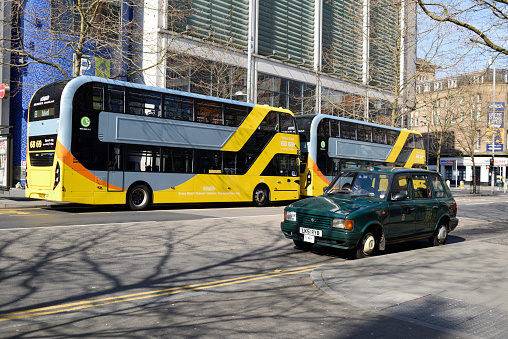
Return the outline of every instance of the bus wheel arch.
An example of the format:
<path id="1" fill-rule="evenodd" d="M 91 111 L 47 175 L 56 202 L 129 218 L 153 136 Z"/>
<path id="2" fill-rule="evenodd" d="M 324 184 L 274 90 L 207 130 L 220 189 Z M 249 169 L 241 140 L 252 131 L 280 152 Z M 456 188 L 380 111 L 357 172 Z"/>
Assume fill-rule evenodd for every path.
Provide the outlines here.
<path id="1" fill-rule="evenodd" d="M 260 207 L 265 205 L 270 199 L 270 191 L 267 185 L 265 184 L 259 184 L 254 188 L 253 193 L 253 205 L 256 206 Z"/>
<path id="2" fill-rule="evenodd" d="M 147 183 L 140 181 L 141 182 L 136 182 L 131 185 L 127 191 L 126 198 L 126 206 L 131 210 L 143 210 L 148 208 L 152 204 L 153 198 L 153 193 L 151 187 Z"/>

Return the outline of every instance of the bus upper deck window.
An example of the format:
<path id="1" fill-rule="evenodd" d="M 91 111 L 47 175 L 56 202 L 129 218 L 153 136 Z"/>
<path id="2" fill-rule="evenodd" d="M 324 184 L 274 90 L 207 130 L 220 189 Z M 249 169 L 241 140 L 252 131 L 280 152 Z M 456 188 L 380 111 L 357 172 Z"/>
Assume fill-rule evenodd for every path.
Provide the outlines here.
<path id="1" fill-rule="evenodd" d="M 111 112 L 122 113 L 126 112 L 125 111 L 124 106 L 125 94 L 125 90 L 123 87 L 117 86 L 108 86 L 107 93 L 107 110 Z"/>
<path id="2" fill-rule="evenodd" d="M 280 132 L 283 133 L 296 134 L 296 123 L 294 118 L 291 114 L 287 113 L 280 112 L 279 114 L 280 128 Z"/>

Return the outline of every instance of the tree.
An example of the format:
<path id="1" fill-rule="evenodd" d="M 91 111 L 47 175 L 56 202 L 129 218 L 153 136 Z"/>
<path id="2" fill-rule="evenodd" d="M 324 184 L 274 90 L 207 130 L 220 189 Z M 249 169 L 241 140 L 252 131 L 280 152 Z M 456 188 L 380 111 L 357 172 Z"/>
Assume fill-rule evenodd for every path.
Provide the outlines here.
<path id="1" fill-rule="evenodd" d="M 508 55 L 508 42 L 505 34 L 508 27 L 508 2 L 505 0 L 450 0 L 445 3 L 441 1 L 436 1 L 416 0 L 423 12 L 435 21 L 443 23 L 449 23 L 463 29 L 469 36 L 469 41 L 476 45 L 479 45 L 502 54 Z"/>
<path id="2" fill-rule="evenodd" d="M 423 103 L 427 108 L 426 120 L 425 124 L 428 124 L 430 135 L 426 136 L 431 139 L 429 153 L 433 153 L 437 159 L 437 164 L 439 164 L 441 156 L 446 144 L 453 143 L 455 138 L 454 132 L 455 122 L 461 117 L 459 103 L 460 99 L 454 91 L 449 89 L 442 93 L 432 92 L 429 97 L 424 99 L 426 101 Z"/>
<path id="3" fill-rule="evenodd" d="M 137 0 L 127 1 L 105 0 L 47 0 L 41 3 L 31 0 L 12 0 L 12 16 L 5 19 L 3 24 L 12 26 L 12 33 L 10 39 L 4 39 L 0 45 L 0 53 L 11 56 L 10 60 L 3 60 L 3 63 L 20 70 L 35 64 L 42 66 L 40 70 L 48 77 L 47 81 L 76 76 L 86 73 L 111 78 L 128 78 L 164 63 L 171 55 L 166 46 L 161 46 L 157 38 L 152 39 L 146 31 L 147 20 L 143 20 L 143 15 L 158 14 L 158 9 L 150 7 L 151 1 L 144 2 Z M 189 3 L 185 1 L 173 1 L 168 7 L 168 13 L 162 13 L 169 27 L 176 25 L 191 11 Z M 171 39 L 176 39 L 178 35 L 174 34 Z M 146 54 L 150 54 L 148 64 Z M 152 35 L 157 34 L 155 29 Z"/>
<path id="4" fill-rule="evenodd" d="M 435 30 L 437 25 L 427 23 L 424 28 L 417 29 L 417 11 L 416 3 L 411 0 L 371 0 L 367 7 L 357 3 L 346 6 L 333 6 L 333 1 L 327 2 L 335 14 L 327 32 L 323 33 L 324 41 L 331 40 L 324 48 L 322 72 L 336 74 L 363 89 L 354 94 L 344 94 L 342 100 L 337 100 L 337 93 L 330 93 L 336 97 L 327 98 L 327 92 L 323 95 L 327 103 L 333 107 L 333 111 L 348 117 L 367 120 L 388 125 L 409 127 L 409 121 L 404 121 L 417 106 L 415 99 L 415 84 L 422 73 L 413 66 L 416 60 L 417 41 L 428 40 L 425 45 L 426 49 L 420 49 L 421 57 L 428 63 L 439 56 L 439 48 L 444 40 L 440 36 L 429 34 Z M 357 41 L 356 45 L 348 43 Z"/>

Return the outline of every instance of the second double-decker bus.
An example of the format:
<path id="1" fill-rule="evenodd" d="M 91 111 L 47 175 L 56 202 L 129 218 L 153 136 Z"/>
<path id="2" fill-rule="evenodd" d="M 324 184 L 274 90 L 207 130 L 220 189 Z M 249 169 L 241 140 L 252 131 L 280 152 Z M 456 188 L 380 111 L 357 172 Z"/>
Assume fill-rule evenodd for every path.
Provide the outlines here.
<path id="1" fill-rule="evenodd" d="M 243 202 L 251 201 L 260 207 L 268 201 L 291 200 L 298 199 L 300 190 L 298 170 L 299 138 L 293 114 L 287 110 L 130 83 L 87 76 L 60 81 L 41 88 L 32 97 L 29 113 L 26 197 L 89 204 L 125 204 L 132 210 L 146 209 L 152 203 Z"/>
<path id="2" fill-rule="evenodd" d="M 379 165 L 403 167 L 420 167 L 425 165 L 426 155 L 421 134 L 414 131 L 355 120 L 322 114 L 315 115 L 296 115 L 300 139 L 301 160 L 300 164 L 301 196 L 314 196 L 323 194 L 323 188 L 328 186 L 335 175 L 346 167 L 354 167 L 364 165 Z"/>

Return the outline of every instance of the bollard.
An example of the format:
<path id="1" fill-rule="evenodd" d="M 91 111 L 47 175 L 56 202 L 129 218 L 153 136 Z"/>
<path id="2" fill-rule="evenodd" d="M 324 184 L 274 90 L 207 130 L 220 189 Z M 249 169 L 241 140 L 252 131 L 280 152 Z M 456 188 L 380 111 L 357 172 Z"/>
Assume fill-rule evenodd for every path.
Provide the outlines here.
<path id="1" fill-rule="evenodd" d="M 450 180 L 446 180 L 446 183 L 449 188 L 450 186 Z"/>
<path id="2" fill-rule="evenodd" d="M 463 188 L 464 188 L 464 181 L 460 181 L 460 187 Z"/>

